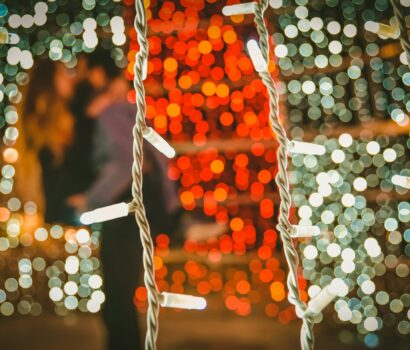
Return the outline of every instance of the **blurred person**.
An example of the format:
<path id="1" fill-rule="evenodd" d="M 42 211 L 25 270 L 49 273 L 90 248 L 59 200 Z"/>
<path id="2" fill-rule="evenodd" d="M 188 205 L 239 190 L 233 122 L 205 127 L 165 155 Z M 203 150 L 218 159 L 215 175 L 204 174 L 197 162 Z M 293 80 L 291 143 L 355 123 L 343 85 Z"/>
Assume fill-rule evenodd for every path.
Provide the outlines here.
<path id="1" fill-rule="evenodd" d="M 76 69 L 78 81 L 75 87 L 74 93 L 70 103 L 70 109 L 75 118 L 75 138 L 73 142 L 73 146 L 76 151 L 76 168 L 79 173 L 75 177 L 77 182 L 76 187 L 77 193 L 83 193 L 90 185 L 94 179 L 94 170 L 92 163 L 93 142 L 96 125 L 94 118 L 87 114 L 86 108 L 98 92 L 93 87 L 88 81 L 87 77 L 89 64 L 87 55 L 82 55 L 78 57 Z"/>
<path id="2" fill-rule="evenodd" d="M 78 191 L 76 187 L 76 181 L 78 177 L 75 173 L 76 166 L 75 157 L 76 152 L 73 148 L 73 142 L 75 135 L 75 119 L 70 110 L 69 103 L 74 91 L 75 77 L 72 71 L 67 69 L 62 63 L 46 60 L 40 62 L 34 67 L 26 95 L 23 111 L 24 118 L 23 131 L 25 138 L 25 146 L 34 157 L 39 165 L 38 167 L 33 160 L 30 165 L 33 172 L 32 176 L 37 179 L 32 182 L 32 186 L 35 181 L 39 182 L 43 191 L 44 207 L 44 217 L 47 222 L 71 223 L 74 218 L 74 210 L 65 203 L 65 199 Z M 26 157 L 32 161 L 33 157 Z M 26 171 L 31 174 L 30 169 Z"/>
<path id="3" fill-rule="evenodd" d="M 120 75 L 119 71 L 113 76 L 114 64 L 106 52 L 97 52 L 89 59 L 89 83 L 99 92 L 86 109 L 87 115 L 96 119 L 97 123 L 95 138 L 94 158 L 97 170 L 97 177 L 84 194 L 79 194 L 69 197 L 67 203 L 80 212 L 124 201 L 128 202 L 132 200 L 131 188 L 132 184 L 133 142 L 133 127 L 135 122 L 136 106 L 127 102 L 127 95 L 130 88 L 130 83 Z M 110 221 L 103 223 L 102 232 L 101 258 L 102 264 L 106 299 L 103 308 L 103 317 L 107 331 L 107 348 L 111 350 L 142 349 L 136 310 L 133 299 L 141 276 L 142 264 L 142 253 L 138 227 L 132 214 L 131 216 Z M 148 219 L 154 236 L 161 232 L 169 232 L 174 213 L 178 212 L 179 202 L 174 184 L 167 178 L 167 160 L 149 144 L 144 142 L 143 190 Z"/>

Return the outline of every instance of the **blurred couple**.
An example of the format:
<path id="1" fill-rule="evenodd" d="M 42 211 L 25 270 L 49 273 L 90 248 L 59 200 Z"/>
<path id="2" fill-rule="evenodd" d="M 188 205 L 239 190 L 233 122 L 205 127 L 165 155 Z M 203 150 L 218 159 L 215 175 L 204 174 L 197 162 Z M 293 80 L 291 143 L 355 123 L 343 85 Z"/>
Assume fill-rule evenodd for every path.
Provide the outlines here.
<path id="1" fill-rule="evenodd" d="M 47 223 L 78 224 L 78 214 L 85 211 L 131 199 L 132 144 L 133 140 L 132 130 L 135 120 L 136 107 L 126 100 L 131 86 L 115 65 L 108 51 L 99 50 L 94 53 L 80 58 L 76 70 L 69 69 L 61 62 L 41 61 L 33 70 L 23 113 L 27 160 L 31 160 L 31 183 L 24 179 L 29 188 L 26 192 L 35 196 L 31 189 L 43 187 L 43 198 L 25 198 L 44 204 L 44 218 Z M 135 291 L 140 279 L 142 258 L 138 229 L 133 216 L 103 223 L 101 254 L 106 299 L 103 309 L 103 317 L 107 330 L 107 349 L 114 350 L 142 349 L 137 316 L 133 300 Z M 153 235 L 163 232 L 172 232 L 180 212 L 178 196 L 175 186 L 167 177 L 167 160 L 145 141 L 144 146 L 144 200 Z"/>

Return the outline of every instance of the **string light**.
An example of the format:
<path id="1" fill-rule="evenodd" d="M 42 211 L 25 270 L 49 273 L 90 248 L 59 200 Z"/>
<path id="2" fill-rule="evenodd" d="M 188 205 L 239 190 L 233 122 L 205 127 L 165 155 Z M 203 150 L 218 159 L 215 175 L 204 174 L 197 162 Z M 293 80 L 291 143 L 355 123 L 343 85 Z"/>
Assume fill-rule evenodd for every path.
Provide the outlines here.
<path id="1" fill-rule="evenodd" d="M 389 38 L 396 39 L 400 36 L 400 31 L 397 25 L 387 25 L 382 23 L 378 23 L 373 21 L 367 21 L 365 24 L 365 29 L 368 31 L 376 34 L 383 38 Z"/>
<path id="2" fill-rule="evenodd" d="M 130 205 L 123 202 L 116 204 L 107 206 L 83 213 L 80 217 L 80 221 L 85 225 L 90 225 L 94 223 L 104 222 L 110 220 L 118 218 L 127 216 L 130 209 Z"/>
<path id="3" fill-rule="evenodd" d="M 19 37 L 17 34 L 8 32 L 8 31 L 6 28 L 2 27 L 0 27 L 0 44 L 7 44 L 14 45 L 18 43 L 19 41 Z"/>
<path id="4" fill-rule="evenodd" d="M 189 295 L 180 294 L 176 293 L 162 292 L 159 297 L 161 306 L 163 307 L 178 308 L 184 309 L 201 310 L 205 309 L 207 304 L 205 299 L 201 297 L 197 297 Z"/>
<path id="5" fill-rule="evenodd" d="M 247 48 L 251 58 L 253 64 L 256 71 L 259 73 L 267 72 L 268 70 L 268 66 L 267 62 L 264 58 L 258 44 L 255 40 L 249 40 L 247 43 Z"/>
<path id="6" fill-rule="evenodd" d="M 169 158 L 171 158 L 175 157 L 176 153 L 174 149 L 169 145 L 167 141 L 160 136 L 153 128 L 149 127 L 144 127 L 143 132 L 143 137 L 149 142 L 159 151 Z"/>
<path id="7" fill-rule="evenodd" d="M 222 10 L 222 13 L 226 16 L 240 15 L 249 14 L 255 14 L 256 4 L 255 2 L 250 2 L 248 3 L 237 4 L 225 6 Z"/>
<path id="8" fill-rule="evenodd" d="M 264 13 L 269 5 L 268 0 L 262 0 L 254 4 L 254 21 L 259 37 L 259 45 L 250 40 L 247 45 L 255 69 L 259 74 L 263 83 L 267 89 L 269 97 L 269 118 L 271 126 L 279 142 L 277 154 L 278 166 L 279 170 L 276 178 L 281 202 L 277 228 L 279 230 L 284 246 L 285 255 L 289 269 L 287 284 L 289 290 L 288 299 L 296 308 L 296 314 L 303 320 L 303 324 L 301 332 L 301 346 L 303 350 L 309 350 L 313 349 L 314 338 L 313 333 L 313 321 L 311 315 L 306 312 L 306 305 L 301 299 L 299 293 L 299 286 L 297 273 L 298 265 L 298 256 L 292 240 L 292 235 L 294 228 L 290 223 L 289 218 L 291 203 L 291 197 L 289 189 L 289 181 L 287 173 L 288 155 L 288 146 L 290 142 L 287 137 L 285 130 L 280 121 L 279 114 L 278 93 L 274 82 L 267 69 L 267 64 L 269 60 L 269 53 L 268 32 L 264 18 Z M 225 7 L 225 11 L 234 15 L 245 8 L 251 8 L 250 4 L 242 4 L 242 7 L 230 8 Z"/>
<path id="9" fill-rule="evenodd" d="M 400 34 L 400 38 L 401 44 L 403 48 L 407 62 L 408 67 L 410 68 L 410 40 L 408 34 L 406 19 L 406 15 L 405 17 L 406 12 L 403 7 L 400 0 L 390 0 L 391 3 L 393 8 L 394 14 L 397 20 L 399 28 Z"/>
<path id="10" fill-rule="evenodd" d="M 394 175 L 392 178 L 392 183 L 398 186 L 405 188 L 410 189 L 410 177 L 406 176 L 398 175 Z"/>
<path id="11" fill-rule="evenodd" d="M 318 314 L 338 296 L 345 296 L 348 292 L 348 287 L 344 281 L 339 278 L 334 278 L 331 283 L 326 286 L 317 294 L 309 301 L 306 313 L 311 314 Z"/>
<path id="12" fill-rule="evenodd" d="M 304 154 L 309 155 L 321 155 L 325 154 L 326 150 L 324 146 L 312 143 L 303 142 L 299 141 L 290 141 L 288 144 L 289 151 L 292 153 Z"/>
<path id="13" fill-rule="evenodd" d="M 397 188 L 400 193 L 400 197 L 396 199 L 391 173 L 399 173 L 406 168 L 406 153 L 408 146 L 404 140 L 408 123 L 406 104 L 406 88 L 410 83 L 410 74 L 407 69 L 398 63 L 396 59 L 396 50 L 389 51 L 393 56 L 384 57 L 385 49 L 376 36 L 364 36 L 370 38 L 366 44 L 366 55 L 363 47 L 357 41 L 352 39 L 357 31 L 353 17 L 346 15 L 354 9 L 359 17 L 359 10 L 364 21 L 371 19 L 383 23 L 386 11 L 381 11 L 380 3 L 366 3 L 364 7 L 347 1 L 339 1 L 340 6 L 347 6 L 346 10 L 343 15 L 348 22 L 353 24 L 342 26 L 337 21 L 330 18 L 324 22 L 319 18 L 321 10 L 328 10 L 328 5 L 323 4 L 316 8 L 309 7 L 309 11 L 315 12 L 317 17 L 309 18 L 306 13 L 308 5 L 295 7 L 295 14 L 289 21 L 287 17 L 291 2 L 283 2 L 279 0 L 271 0 L 271 6 L 276 9 L 282 7 L 281 11 L 275 11 L 278 15 L 278 24 L 284 32 L 279 31 L 272 36 L 275 43 L 275 53 L 278 59 L 275 67 L 271 64 L 268 68 L 280 69 L 285 82 L 281 83 L 281 89 L 288 89 L 286 102 L 289 108 L 289 118 L 293 126 L 292 135 L 298 139 L 308 138 L 309 130 L 313 125 L 305 124 L 305 119 L 313 123 L 315 127 L 320 123 L 320 129 L 324 133 L 317 138 L 321 144 L 325 145 L 329 152 L 322 157 L 305 157 L 293 151 L 288 143 L 288 151 L 293 154 L 291 160 L 294 167 L 290 173 L 292 182 L 292 189 L 296 208 L 302 206 L 319 208 L 326 207 L 325 215 L 321 215 L 320 211 L 313 209 L 313 213 L 305 212 L 299 226 L 303 226 L 312 222 L 317 225 L 324 234 L 316 240 L 302 240 L 299 244 L 300 248 L 304 255 L 303 262 L 304 266 L 303 277 L 309 281 L 308 295 L 313 299 L 317 291 L 328 282 L 327 278 L 333 273 L 336 277 L 340 273 L 345 273 L 344 280 L 351 286 L 357 283 L 361 286 L 349 300 L 338 300 L 335 305 L 337 315 L 341 321 L 349 321 L 357 325 L 357 329 L 363 336 L 363 342 L 369 347 L 368 339 L 378 339 L 378 335 L 374 331 L 383 327 L 385 317 L 394 317 L 398 332 L 403 335 L 408 333 L 408 324 L 406 316 L 406 294 L 402 291 L 406 288 L 403 283 L 408 274 L 408 269 L 399 257 L 409 253 L 404 249 L 409 241 L 409 236 L 406 225 L 409 211 L 407 193 L 403 193 L 403 189 Z M 86 49 L 81 36 L 83 29 L 78 28 L 86 17 L 94 17 L 97 21 L 99 27 L 97 32 L 101 29 L 105 31 L 109 21 L 102 16 L 95 16 L 99 12 L 87 10 L 80 10 L 73 18 L 75 22 L 70 23 L 70 31 L 80 45 L 71 46 L 71 42 L 64 40 L 72 35 L 65 35 L 66 24 L 61 22 L 56 23 L 54 35 L 36 36 L 29 36 L 33 29 L 26 28 L 33 20 L 26 16 L 24 26 L 20 23 L 23 17 L 13 14 L 6 18 L 4 23 L 11 28 L 18 28 L 17 32 L 22 39 L 19 47 L 9 47 L 10 62 L 14 65 L 7 64 L 9 58 L 5 59 L 1 68 L 0 83 L 6 88 L 0 89 L 0 100 L 7 105 L 0 119 L 0 128 L 6 124 L 3 141 L 6 146 L 3 156 L 7 164 L 3 166 L 0 190 L 4 195 L 10 193 L 17 179 L 13 179 L 15 172 L 13 163 L 21 154 L 11 145 L 18 136 L 13 136 L 11 125 L 15 124 L 19 117 L 12 104 L 18 102 L 15 97 L 22 94 L 13 86 L 26 84 L 28 78 L 23 58 L 30 50 L 36 60 L 38 56 L 49 54 L 52 59 L 61 60 L 71 67 L 75 67 L 75 53 Z M 11 198 L 0 209 L 0 221 L 7 223 L 7 229 L 6 236 L 0 238 L 0 250 L 18 254 L 22 248 L 31 246 L 31 239 L 36 244 L 43 242 L 59 245 L 63 243 L 68 254 L 77 254 L 74 242 L 80 244 L 84 241 L 83 234 L 75 233 L 68 227 L 54 226 L 50 228 L 38 228 L 33 235 L 27 232 L 18 235 L 19 227 L 23 227 L 28 221 L 25 217 L 29 217 L 36 213 L 36 207 L 34 203 L 21 203 L 15 198 Z M 398 133 L 392 133 L 388 129 L 380 131 L 375 120 L 375 127 L 368 125 L 365 132 L 359 132 L 359 127 L 341 126 L 347 130 L 337 141 L 338 131 L 334 130 L 329 133 L 329 127 L 334 128 L 334 118 L 339 122 L 353 122 L 359 117 L 358 122 L 374 116 L 367 115 L 365 110 L 371 106 L 376 118 L 385 110 L 389 111 L 393 120 L 403 126 Z M 159 34 L 152 37 L 154 43 L 152 55 L 156 57 L 151 61 L 149 81 L 150 86 L 157 84 L 163 86 L 165 90 L 171 91 L 167 86 L 167 82 L 158 79 L 162 66 L 156 63 L 161 62 L 163 53 L 158 51 L 158 41 L 162 45 L 168 45 L 159 33 L 166 33 L 161 28 L 166 21 L 162 18 L 158 20 L 152 20 L 153 32 Z M 189 172 L 196 171 L 197 167 L 193 162 L 197 159 L 188 154 L 181 156 L 181 163 L 179 157 L 169 168 L 176 171 L 172 174 L 174 180 L 180 179 L 182 187 L 189 189 L 193 186 L 186 179 Z M 179 124 L 184 130 L 168 128 L 174 121 L 164 126 L 153 122 L 157 131 L 163 135 L 169 131 L 171 137 L 175 136 L 175 147 L 179 146 L 178 142 L 182 136 L 189 138 L 189 132 L 185 128 L 192 127 L 188 119 L 190 111 L 182 111 L 186 103 L 181 101 L 181 115 L 184 115 L 184 122 Z M 387 284 L 385 290 L 381 290 L 371 295 L 367 295 L 368 289 L 366 281 L 362 283 L 362 278 L 373 278 L 374 272 L 379 280 L 386 273 L 389 279 L 396 274 L 395 287 L 393 291 Z M 231 118 L 230 123 L 225 123 L 226 118 L 221 118 L 224 122 L 225 129 L 212 127 L 213 116 L 209 114 L 209 118 L 200 122 L 209 125 L 209 136 L 215 138 L 222 133 L 225 139 L 230 131 L 225 125 L 235 125 L 236 118 L 241 118 L 243 113 L 236 111 L 229 113 L 223 113 Z M 77 307 L 72 295 L 68 295 L 64 289 L 71 293 L 74 287 L 71 283 L 66 289 L 62 282 L 60 303 L 55 305 L 57 314 L 62 314 Z M 78 296 L 78 307 L 81 311 L 97 312 L 104 300 L 104 294 L 100 291 L 95 291 L 87 304 L 81 302 L 87 301 L 86 297 Z M 195 75 L 199 69 L 201 59 L 197 66 L 191 67 L 189 75 L 184 75 L 182 98 L 187 94 L 191 94 L 190 87 L 198 83 Z M 164 120 L 163 106 L 158 103 L 167 99 L 161 98 L 152 98 L 149 104 L 152 109 L 147 112 L 147 118 L 155 114 L 155 121 Z M 218 36 L 218 31 L 214 27 L 218 26 L 220 38 L 233 31 L 223 28 L 218 15 L 211 14 L 212 32 L 212 37 Z M 9 307 L 23 314 L 19 300 L 15 300 L 10 297 L 9 302 L 3 302 L 0 313 L 6 315 L 14 312 Z M 367 69 L 371 74 L 371 81 L 377 89 L 371 104 L 366 102 L 366 98 L 360 97 L 367 93 L 369 87 L 363 74 Z M 251 287 L 253 292 L 262 294 L 266 289 L 258 289 L 258 273 L 252 270 L 252 279 Z M 61 9 L 56 9 L 57 3 L 51 3 L 52 9 L 47 16 L 51 22 L 62 13 Z M 330 39 L 329 50 L 332 55 L 321 54 L 315 56 L 315 52 L 318 47 L 325 50 L 320 43 L 324 43 Z M 218 162 L 223 164 L 222 169 L 228 170 L 230 165 L 229 159 L 222 154 L 218 154 Z M 45 13 L 34 14 L 34 26 L 39 26 L 41 22 L 47 19 Z M 92 243 L 87 249 L 94 250 L 98 245 L 97 232 L 92 232 L 90 239 Z M 6 283 L 5 293 L 13 290 L 12 285 L 19 285 L 19 277 L 15 280 L 11 278 Z M 65 270 L 60 268 L 57 262 L 52 262 L 50 268 L 58 270 L 61 281 L 65 278 Z M 146 295 L 144 290 L 143 297 L 136 298 L 136 307 L 141 310 L 145 307 Z M 204 143 L 203 148 L 215 145 L 220 151 L 219 144 L 232 141 L 227 139 L 222 141 L 218 140 Z M 180 44 L 187 43 L 185 38 L 180 40 L 179 35 L 177 43 L 178 50 L 174 50 L 175 61 L 183 62 L 185 58 L 176 57 Z M 236 54 L 242 50 L 242 45 L 236 45 L 239 41 L 231 45 L 227 44 L 228 54 L 231 49 Z M 367 240 L 363 246 L 364 238 L 369 234 L 374 235 L 379 242 L 386 240 L 383 247 L 373 240 Z M 256 215 L 247 222 L 254 228 L 259 224 L 260 217 Z M 101 13 L 110 18 L 119 13 L 118 8 Z M 169 9 L 168 4 L 178 2 L 158 2 L 158 8 Z M 121 49 L 117 48 L 121 54 L 122 68 L 126 65 L 127 56 L 122 53 Z M 333 225 L 335 240 L 326 247 L 327 241 L 334 239 L 328 233 Z M 252 80 L 252 86 L 258 87 L 257 95 L 261 95 L 260 82 Z M 157 281 L 158 285 L 165 286 L 165 278 L 159 274 Z M 192 191 L 194 201 L 201 202 L 199 198 L 201 194 L 197 191 Z M 360 194 L 353 191 L 362 191 L 362 183 L 364 178 L 367 183 L 367 189 Z M 37 261 L 44 261 L 39 265 L 46 264 L 43 259 L 38 256 L 32 264 L 35 271 Z M 32 313 L 38 312 L 39 303 L 33 303 L 31 307 Z M 345 59 L 349 61 L 353 57 L 352 66 L 344 68 Z M 240 152 L 247 150 L 243 145 L 247 140 L 241 139 L 241 149 L 235 151 Z M 341 152 L 337 152 L 330 160 L 330 154 L 341 145 Z M 195 275 L 189 268 L 183 268 L 189 277 Z M 211 99 L 205 95 L 205 101 L 201 103 L 204 108 Z M 0 19 L 4 20 L 2 9 L 5 4 L 0 4 Z M 358 110 L 355 105 L 356 99 L 360 99 L 361 106 Z M 383 192 L 379 194 L 374 190 L 379 184 Z M 371 303 L 372 317 L 367 316 L 369 309 L 369 300 Z M 241 21 L 243 17 L 235 17 L 232 22 L 237 23 Z M 392 94 L 392 99 L 384 99 L 389 90 Z M 207 283 L 205 275 L 201 280 L 200 287 Z M 332 272 L 330 262 L 332 258 L 336 266 Z M 13 274 L 12 268 L 5 268 L 6 274 Z M 249 165 L 250 177 L 252 179 L 254 169 Z M 231 188 L 235 190 L 234 185 L 227 190 L 223 189 L 222 193 L 231 192 Z M 182 160 L 191 160 L 191 166 L 187 166 Z M 408 1 L 401 0 L 401 6 L 408 6 Z M 222 188 L 218 187 L 214 194 L 220 195 Z M 363 176 L 360 183 L 356 179 L 359 173 Z M 248 103 L 258 109 L 253 99 Z M 265 172 L 258 180 L 265 182 Z M 231 242 L 229 235 L 224 235 L 224 240 Z M 312 31 L 309 39 L 306 35 L 310 27 Z M 329 218 L 329 212 L 333 213 L 333 224 Z M 250 74 L 253 69 L 245 68 L 246 74 Z M 146 75 L 146 64 L 143 70 L 143 80 Z M 0 302 L 3 301 L 3 291 L 0 291 Z M 233 310 L 240 315 L 241 307 Z M 405 62 L 405 54 L 401 55 L 401 62 Z M 260 120 L 261 129 L 267 124 Z M 99 274 L 98 267 L 94 267 L 94 273 Z M 280 309 L 282 305 L 268 304 Z M 311 49 L 315 50 L 310 55 L 306 48 Z M 254 162 L 255 166 L 260 167 L 261 162 Z M 55 283 L 56 276 L 51 278 L 50 282 Z M 224 251 L 220 248 L 220 253 L 225 254 L 229 249 Z M 180 2 L 181 6 L 185 7 L 186 1 Z M 98 263 L 97 257 L 93 256 L 92 260 Z M 201 183 L 194 187 L 201 190 Z M 131 46 L 130 55 L 133 51 L 136 46 Z M 323 70 L 318 70 L 314 67 L 327 68 Z M 316 171 L 321 171 L 314 180 Z M 350 342 L 346 337 L 342 336 L 344 341 Z M 378 199 L 389 198 L 388 202 Z M 10 0 L 10 3 L 19 3 L 15 0 Z M 104 43 L 104 36 L 98 38 Z M 204 165 L 202 169 L 207 170 L 208 165 Z M 190 196 L 186 197 L 190 200 L 191 192 L 186 191 Z M 128 74 L 132 69 L 132 64 L 130 64 Z M 230 80 L 230 75 L 226 75 L 226 80 Z M 327 118 L 328 113 L 332 113 L 331 118 Z M 348 334 L 349 330 L 345 330 L 342 334 Z M 194 18 L 187 14 L 186 19 Z M 187 284 L 196 285 L 190 280 Z M 266 155 L 274 153 L 267 150 Z M 319 321 L 320 315 L 313 319 Z M 219 20 L 212 23 L 214 17 Z M 352 91 L 352 96 L 348 93 L 348 89 Z M 389 152 L 383 152 L 388 146 Z M 80 260 L 80 264 L 89 262 Z M 33 284 L 35 280 L 37 276 L 33 275 Z M 266 311 L 270 318 L 274 316 Z M 392 47 L 389 42 L 385 47 Z M 325 203 L 327 198 L 332 203 Z M 381 310 L 379 305 L 386 305 Z M 218 167 L 211 166 L 212 171 Z M 338 257 L 344 259 L 342 264 Z M 379 311 L 382 315 L 375 317 Z M 279 317 L 280 322 L 286 318 Z M 178 162 L 182 167 L 173 164 Z M 405 169 L 402 174 L 408 175 Z M 87 6 L 87 2 L 83 2 L 83 6 Z M 326 69 L 330 69 L 331 73 L 327 73 Z M 233 214 L 227 209 L 228 215 Z M 388 6 L 386 1 L 382 6 Z M 116 58 L 116 64 L 121 60 Z M 156 249 L 161 249 L 158 243 Z M 190 252 L 195 253 L 195 247 Z M 265 242 L 261 247 L 266 248 Z M 112 42 L 116 42 L 113 35 Z M 174 95 L 172 103 L 176 101 Z M 251 157 L 248 164 L 252 164 Z M 273 194 L 264 192 L 268 196 Z M 232 251 L 239 251 L 234 247 Z M 244 271 L 236 271 L 242 273 L 250 271 Z M 280 299 L 272 298 L 276 302 Z M 167 79 L 171 82 L 176 79 Z M 356 51 L 360 48 L 362 53 Z M 371 143 L 369 137 L 374 139 Z M 270 181 L 271 175 L 266 180 Z M 372 201 L 371 205 L 365 204 Z M 399 223 L 401 228 L 396 228 Z M 234 279 L 229 278 L 229 283 Z M 283 315 L 281 310 L 278 315 Z M 25 255 L 30 253 L 26 250 Z M 252 264 L 256 261 L 251 259 Z M 94 283 L 89 282 L 91 287 Z M 292 39 L 287 42 L 288 37 Z M 313 194 L 309 196 L 312 189 Z M 334 158 L 338 163 L 333 162 Z M 48 47 L 50 43 L 50 53 Z M 233 85 L 230 90 L 234 90 Z M 366 332 L 371 332 L 365 336 Z M 196 141 L 194 136 L 194 145 Z"/>
<path id="14" fill-rule="evenodd" d="M 148 296 L 147 327 L 145 342 L 145 346 L 146 350 L 155 350 L 159 326 L 158 316 L 160 303 L 172 307 L 175 305 L 180 308 L 184 307 L 189 308 L 205 308 L 206 304 L 202 298 L 197 298 L 190 296 L 186 296 L 167 294 L 161 296 L 158 291 L 155 280 L 154 247 L 150 232 L 149 222 L 146 216 L 142 192 L 142 186 L 143 138 L 147 138 L 158 150 L 171 157 L 175 156 L 175 152 L 166 142 L 166 141 L 150 128 L 147 128 L 145 120 L 146 110 L 145 91 L 143 83 L 143 79 L 145 79 L 148 56 L 148 41 L 146 36 L 147 26 L 146 11 L 143 0 L 136 0 L 135 5 L 136 13 L 134 23 L 134 27 L 136 32 L 139 45 L 139 49 L 136 54 L 134 68 L 134 87 L 136 94 L 136 98 L 137 112 L 135 125 L 133 130 L 134 140 L 133 154 L 134 160 L 132 169 L 133 181 L 132 190 L 133 200 L 130 206 L 135 210 L 135 218 L 139 228 L 143 251 L 144 281 Z"/>
<path id="15" fill-rule="evenodd" d="M 410 40 L 408 34 L 406 21 L 405 16 L 406 11 L 404 9 L 400 1 L 401 0 L 390 0 L 394 13 L 395 17 L 395 21 L 393 21 L 392 25 L 386 25 L 382 23 L 378 23 L 373 21 L 367 21 L 365 24 L 365 29 L 369 31 L 377 34 L 383 38 L 394 38 L 392 39 L 400 38 L 400 41 L 403 48 L 407 63 L 410 69 Z"/>
<path id="16" fill-rule="evenodd" d="M 292 225 L 293 230 L 291 234 L 292 238 L 303 238 L 316 236 L 320 235 L 320 228 L 316 226 L 300 225 Z"/>

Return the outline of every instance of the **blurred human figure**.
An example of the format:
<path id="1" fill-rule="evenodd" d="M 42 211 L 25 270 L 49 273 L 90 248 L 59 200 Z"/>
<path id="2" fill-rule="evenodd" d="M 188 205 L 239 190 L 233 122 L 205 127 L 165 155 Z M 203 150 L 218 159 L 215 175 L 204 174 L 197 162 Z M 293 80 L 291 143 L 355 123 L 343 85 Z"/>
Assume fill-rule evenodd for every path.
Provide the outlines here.
<path id="1" fill-rule="evenodd" d="M 24 119 L 24 133 L 26 141 L 26 147 L 37 157 L 41 170 L 41 183 L 44 195 L 45 207 L 45 221 L 53 222 L 71 223 L 74 217 L 74 210 L 64 202 L 67 197 L 80 191 L 76 188 L 76 177 L 73 172 L 76 166 L 75 161 L 75 151 L 72 146 L 75 135 L 75 120 L 69 108 L 69 101 L 73 94 L 75 81 L 75 77 L 72 71 L 68 70 L 63 64 L 46 60 L 37 64 L 33 71 L 27 93 L 23 111 Z"/>
<path id="2" fill-rule="evenodd" d="M 132 151 L 133 139 L 132 129 L 135 122 L 136 107 L 127 101 L 127 94 L 130 88 L 129 83 L 118 74 L 114 79 L 112 73 L 114 64 L 106 52 L 99 52 L 90 57 L 89 65 L 89 82 L 100 92 L 87 107 L 87 115 L 98 119 L 95 140 L 94 158 L 97 170 L 97 177 L 85 193 L 72 196 L 67 201 L 80 212 L 123 201 L 128 202 L 132 199 L 131 191 L 132 179 L 131 171 L 133 159 Z M 142 349 L 137 316 L 133 298 L 141 276 L 142 264 L 142 253 L 138 229 L 133 216 L 105 222 L 102 229 L 101 259 L 103 267 L 104 287 L 106 299 L 103 309 L 103 316 L 107 331 L 107 348 L 111 350 Z M 175 188 L 166 175 L 167 161 L 155 150 L 146 143 L 144 147 L 144 183 L 143 188 L 144 200 L 153 235 L 168 229 L 171 216 L 178 208 L 179 203 Z"/>
<path id="3" fill-rule="evenodd" d="M 93 142 L 96 125 L 96 120 L 88 115 L 86 109 L 89 104 L 98 92 L 93 87 L 88 81 L 87 77 L 89 64 L 87 55 L 83 55 L 78 58 L 78 63 L 75 68 L 78 80 L 76 84 L 73 96 L 70 102 L 70 109 L 75 118 L 75 138 L 73 142 L 73 146 L 76 156 L 76 175 L 75 177 L 77 193 L 83 193 L 90 185 L 94 179 L 94 168 L 92 165 Z"/>

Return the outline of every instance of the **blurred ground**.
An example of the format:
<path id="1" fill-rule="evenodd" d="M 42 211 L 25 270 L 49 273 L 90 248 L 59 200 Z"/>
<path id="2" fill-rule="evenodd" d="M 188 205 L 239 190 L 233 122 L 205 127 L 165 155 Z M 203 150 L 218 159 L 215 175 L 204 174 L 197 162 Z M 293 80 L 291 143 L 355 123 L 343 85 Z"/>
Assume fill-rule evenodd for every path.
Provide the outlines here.
<path id="1" fill-rule="evenodd" d="M 158 350 L 264 350 L 272 349 L 281 350 L 295 350 L 299 349 L 298 339 L 299 335 L 299 322 L 294 322 L 288 325 L 283 325 L 260 315 L 254 314 L 248 317 L 240 317 L 226 311 L 211 310 L 204 312 L 195 312 L 191 311 L 177 312 L 167 310 L 160 315 L 160 334 L 158 342 Z M 26 317 L 4 318 L 0 319 L 0 349 L 15 350 L 29 349 L 34 350 L 103 350 L 104 328 L 98 315 L 77 314 L 64 318 L 46 314 L 39 317 Z M 354 344 L 343 344 L 338 339 L 343 328 L 334 328 L 323 322 L 315 331 L 317 341 L 315 349 L 348 350 L 366 349 L 364 345 L 357 342 L 351 338 Z M 384 336 L 384 342 L 376 349 L 387 349 L 402 350 L 409 349 L 409 339 L 397 337 L 392 335 L 390 340 Z M 355 331 L 351 326 L 348 330 Z M 140 323 L 146 322 L 142 318 Z M 350 337 L 355 333 L 351 332 Z"/>

